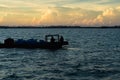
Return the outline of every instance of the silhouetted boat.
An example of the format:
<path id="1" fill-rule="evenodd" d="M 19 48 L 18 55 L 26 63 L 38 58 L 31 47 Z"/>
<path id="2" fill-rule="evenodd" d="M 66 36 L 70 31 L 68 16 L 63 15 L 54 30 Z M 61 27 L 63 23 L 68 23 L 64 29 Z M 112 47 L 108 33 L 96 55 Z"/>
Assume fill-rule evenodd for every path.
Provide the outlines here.
<path id="1" fill-rule="evenodd" d="M 64 41 L 64 38 L 61 36 L 57 34 L 55 35 L 47 35 L 45 36 L 45 40 L 41 40 L 37 41 L 36 39 L 31 39 L 27 40 L 19 39 L 15 41 L 14 39 L 10 38 L 5 39 L 4 42 L 5 43 L 0 43 L 0 48 L 34 48 L 49 49 L 57 49 L 61 48 L 65 45 L 68 45 L 68 41 Z"/>

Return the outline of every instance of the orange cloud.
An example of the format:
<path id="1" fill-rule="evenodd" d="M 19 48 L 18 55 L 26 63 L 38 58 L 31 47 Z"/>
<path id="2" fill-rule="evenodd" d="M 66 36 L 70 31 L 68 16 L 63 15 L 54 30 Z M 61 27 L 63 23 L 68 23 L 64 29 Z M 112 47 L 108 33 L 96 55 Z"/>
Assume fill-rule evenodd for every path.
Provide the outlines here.
<path id="1" fill-rule="evenodd" d="M 3 20 L 3 17 L 0 17 L 0 24 Z"/>
<path id="2" fill-rule="evenodd" d="M 54 8 L 50 8 L 44 11 L 43 14 L 39 20 L 40 24 L 45 25 L 43 24 L 52 25 L 74 25 L 89 26 L 96 26 L 111 25 L 115 25 L 117 23 L 118 25 L 118 21 L 115 21 L 119 19 L 118 18 L 117 16 L 120 16 L 119 11 L 113 8 L 109 8 L 103 11 L 95 11 L 85 10 L 78 8 L 74 8 L 58 7 L 52 7 Z"/>
<path id="3" fill-rule="evenodd" d="M 94 24 L 92 25 L 96 24 L 101 26 L 102 25 L 108 25 L 106 26 L 110 25 L 108 26 L 112 25 L 110 26 L 119 24 L 118 20 L 120 20 L 118 17 L 120 16 L 119 12 L 120 12 L 120 11 L 116 10 L 115 8 L 108 8 L 110 9 L 106 9 L 106 10 L 101 13 L 103 14 L 99 14 L 93 21 L 95 22 L 93 22 Z"/>
<path id="4" fill-rule="evenodd" d="M 89 17 L 86 18 L 84 15 L 84 18 L 81 22 L 80 24 L 82 25 L 89 26 L 105 26 L 103 25 L 110 26 L 114 25 L 113 26 L 115 25 L 119 25 L 120 23 L 119 24 L 120 18 L 119 20 L 120 14 L 119 15 L 120 12 L 120 11 L 119 11 L 114 8 L 110 8 L 108 9 L 107 9 L 100 13 L 95 16 L 97 17 L 93 17 L 93 15 L 91 18 Z M 90 13 L 86 14 L 87 16 L 91 16 L 88 14 Z"/>
<path id="5" fill-rule="evenodd" d="M 88 26 L 98 26 L 109 25 L 113 25 L 120 24 L 119 22 L 120 20 L 119 18 L 120 16 L 119 12 L 120 13 L 119 7 L 115 8 L 109 8 L 103 11 L 87 10 L 79 8 L 62 7 L 47 7 L 49 8 L 40 9 L 36 9 L 34 10 L 30 13 L 22 11 L 14 12 L 16 11 L 11 12 L 13 11 L 8 12 L 8 14 L 6 16 L 2 17 L 0 17 L 0 23 L 2 20 L 2 23 L 6 24 L 10 25 L 8 24 L 17 25 L 71 25 Z M 2 15 L 4 15 L 3 13 Z"/>
<path id="6" fill-rule="evenodd" d="M 92 22 L 90 21 L 86 23 L 85 20 L 83 21 L 83 19 L 87 19 L 86 20 L 87 21 L 90 17 L 90 20 L 93 16 L 98 14 L 98 12 L 94 11 L 90 11 L 84 10 L 80 8 L 75 8 L 61 7 L 51 7 L 47 9 L 46 9 L 42 12 L 41 16 L 38 22 L 40 22 L 41 25 L 80 25 L 84 23 L 85 22 L 85 24 L 88 24 Z"/>
<path id="7" fill-rule="evenodd" d="M 3 12 L 5 13 L 0 13 L 0 22 L 1 24 L 4 20 L 4 19 L 7 15 L 7 13 Z"/>
<path id="8" fill-rule="evenodd" d="M 105 16 L 115 16 L 115 12 L 113 8 L 108 8 L 110 9 L 106 9 L 105 12 L 104 10 L 102 15 Z"/>

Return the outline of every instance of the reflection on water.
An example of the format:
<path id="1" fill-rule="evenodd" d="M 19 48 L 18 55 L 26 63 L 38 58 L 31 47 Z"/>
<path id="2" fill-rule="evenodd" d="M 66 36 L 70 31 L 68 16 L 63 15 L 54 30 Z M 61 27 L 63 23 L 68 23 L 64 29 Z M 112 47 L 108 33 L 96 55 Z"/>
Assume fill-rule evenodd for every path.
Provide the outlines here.
<path id="1" fill-rule="evenodd" d="M 43 39 L 46 34 L 62 34 L 68 40 L 69 40 L 70 45 L 62 49 L 54 51 L 42 49 L 15 49 L 17 48 L 11 49 L 0 49 L 0 79 L 3 80 L 119 80 L 120 78 L 120 36 L 120 29 L 0 29 L 0 40 L 2 43 L 4 39 L 8 37 L 11 37 L 15 39 L 19 39 L 21 38 L 28 39 L 32 38 L 39 39 Z"/>

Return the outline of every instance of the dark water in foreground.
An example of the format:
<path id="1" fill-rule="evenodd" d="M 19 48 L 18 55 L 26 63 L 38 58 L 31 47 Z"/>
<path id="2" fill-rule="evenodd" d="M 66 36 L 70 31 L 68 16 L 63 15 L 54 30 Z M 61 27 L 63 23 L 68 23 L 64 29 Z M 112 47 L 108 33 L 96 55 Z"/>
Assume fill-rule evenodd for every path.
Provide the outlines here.
<path id="1" fill-rule="evenodd" d="M 0 41 L 3 42 L 3 40 L 9 37 L 16 39 L 24 38 L 25 39 L 35 38 L 36 39 L 43 39 L 46 34 L 59 34 L 64 35 L 65 38 L 69 41 L 70 45 L 66 48 L 61 49 L 59 50 L 53 51 L 42 49 L 0 49 L 0 80 L 120 80 L 120 29 L 83 29 L 79 28 L 79 29 L 75 28 L 69 29 L 70 28 L 66 29 L 62 28 L 64 29 L 0 29 Z"/>

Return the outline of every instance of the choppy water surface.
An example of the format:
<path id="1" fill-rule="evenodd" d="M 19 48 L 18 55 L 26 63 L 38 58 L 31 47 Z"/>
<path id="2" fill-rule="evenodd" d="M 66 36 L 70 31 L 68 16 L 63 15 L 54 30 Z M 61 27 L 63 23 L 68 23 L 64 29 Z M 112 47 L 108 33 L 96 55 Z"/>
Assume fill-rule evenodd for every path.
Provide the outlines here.
<path id="1" fill-rule="evenodd" d="M 64 36 L 66 40 L 68 40 L 70 44 L 67 48 L 65 48 L 58 50 L 54 51 L 42 49 L 0 49 L 0 80 L 120 80 L 120 29 L 87 29 L 75 28 L 69 29 L 71 28 L 65 29 L 56 29 L 52 28 L 54 29 L 0 29 L 0 42 L 3 42 L 3 40 L 9 37 L 11 37 L 15 39 L 21 39 L 19 38 L 28 39 L 32 38 L 39 39 L 43 39 L 46 34 L 60 34 Z"/>

